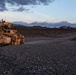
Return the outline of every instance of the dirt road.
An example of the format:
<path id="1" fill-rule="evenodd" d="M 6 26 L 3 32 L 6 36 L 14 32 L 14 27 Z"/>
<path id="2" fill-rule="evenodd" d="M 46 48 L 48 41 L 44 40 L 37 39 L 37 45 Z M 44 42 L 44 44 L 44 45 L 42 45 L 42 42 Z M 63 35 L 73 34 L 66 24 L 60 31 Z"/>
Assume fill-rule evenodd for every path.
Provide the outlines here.
<path id="1" fill-rule="evenodd" d="M 44 44 L 48 43 L 57 42 L 67 41 L 72 39 L 76 37 L 76 35 L 70 35 L 70 36 L 59 38 L 52 38 L 46 37 L 42 38 L 44 37 L 39 38 L 35 37 L 34 38 L 30 38 L 26 39 L 29 40 L 24 43 L 26 44 Z M 31 40 L 30 41 L 30 39 L 31 39 Z"/>
<path id="2" fill-rule="evenodd" d="M 17 45 L 16 46 L 12 45 L 1 47 L 0 48 L 0 75 L 76 75 L 76 41 L 71 41 L 69 40 L 76 37 L 76 35 L 71 35 L 73 36 L 69 36 L 62 38 L 55 38 L 43 37 L 27 38 L 25 44 Z"/>

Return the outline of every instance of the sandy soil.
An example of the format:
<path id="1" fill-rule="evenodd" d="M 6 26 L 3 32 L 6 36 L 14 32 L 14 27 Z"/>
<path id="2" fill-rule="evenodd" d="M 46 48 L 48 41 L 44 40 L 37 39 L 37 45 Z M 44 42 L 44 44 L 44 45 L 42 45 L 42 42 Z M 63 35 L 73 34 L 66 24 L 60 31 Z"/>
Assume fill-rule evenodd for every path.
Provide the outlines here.
<path id="1" fill-rule="evenodd" d="M 76 35 L 71 35 L 73 36 L 69 36 L 62 38 L 55 38 L 41 37 L 27 38 L 26 42 L 24 43 L 26 44 L 16 45 L 17 46 L 12 45 L 1 47 L 0 48 L 0 75 L 76 75 L 76 41 L 71 41 L 72 38 L 76 37 Z"/>

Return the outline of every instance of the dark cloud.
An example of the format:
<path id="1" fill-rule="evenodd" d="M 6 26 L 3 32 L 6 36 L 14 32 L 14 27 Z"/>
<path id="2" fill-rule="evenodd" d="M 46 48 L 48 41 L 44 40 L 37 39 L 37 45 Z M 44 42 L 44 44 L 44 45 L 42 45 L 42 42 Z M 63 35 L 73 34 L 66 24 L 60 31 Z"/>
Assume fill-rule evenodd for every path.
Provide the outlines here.
<path id="1" fill-rule="evenodd" d="M 23 8 L 23 6 L 28 5 L 39 5 L 44 4 L 42 5 L 47 5 L 53 1 L 55 0 L 0 0 L 0 11 L 4 11 L 8 9 L 7 7 L 6 9 L 6 3 L 8 3 L 14 6 L 17 5 L 15 6 L 20 6 L 20 8 L 16 10 L 20 11 L 23 11 L 27 9 Z"/>
<path id="2" fill-rule="evenodd" d="M 25 5 L 34 5 L 43 4 L 47 4 L 53 1 L 54 0 L 7 0 L 8 3 L 12 4 Z"/>
<path id="3" fill-rule="evenodd" d="M 25 11 L 25 8 L 21 7 L 17 8 L 13 8 L 13 11 Z"/>
<path id="4" fill-rule="evenodd" d="M 18 11 L 25 11 L 25 8 L 21 7 L 16 10 Z"/>
<path id="5" fill-rule="evenodd" d="M 2 11 L 6 10 L 5 4 L 5 0 L 0 0 L 0 11 Z"/>
<path id="6" fill-rule="evenodd" d="M 13 11 L 27 11 L 28 13 L 29 9 L 22 7 L 20 7 L 16 9 L 13 9 Z"/>

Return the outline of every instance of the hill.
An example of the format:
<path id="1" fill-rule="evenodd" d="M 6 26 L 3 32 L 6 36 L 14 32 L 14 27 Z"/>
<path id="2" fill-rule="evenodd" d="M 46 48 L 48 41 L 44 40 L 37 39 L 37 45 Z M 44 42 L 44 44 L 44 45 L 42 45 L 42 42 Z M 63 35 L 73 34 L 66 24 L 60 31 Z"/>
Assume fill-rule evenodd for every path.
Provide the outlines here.
<path id="1" fill-rule="evenodd" d="M 36 22 L 28 23 L 20 21 L 16 21 L 11 23 L 13 24 L 26 26 L 38 26 L 51 28 L 58 28 L 62 26 L 69 26 L 75 28 L 76 28 L 76 23 L 70 23 L 66 21 L 59 22 L 55 23 L 41 22 Z"/>
<path id="2" fill-rule="evenodd" d="M 20 33 L 26 36 L 27 37 L 58 37 L 69 34 L 74 33 L 76 33 L 76 28 L 66 28 L 68 29 L 64 28 L 49 28 L 45 27 L 35 26 L 31 27 L 23 26 L 14 25 L 14 27 L 13 28 L 18 30 L 19 32 Z"/>

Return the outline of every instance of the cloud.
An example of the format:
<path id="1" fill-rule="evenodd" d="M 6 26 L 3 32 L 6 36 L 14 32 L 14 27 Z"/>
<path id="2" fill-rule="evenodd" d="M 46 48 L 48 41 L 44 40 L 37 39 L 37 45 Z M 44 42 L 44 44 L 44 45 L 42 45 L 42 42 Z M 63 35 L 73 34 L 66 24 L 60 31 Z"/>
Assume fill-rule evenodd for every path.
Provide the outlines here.
<path id="1" fill-rule="evenodd" d="M 55 0 L 0 0 L 0 11 L 4 11 L 9 9 L 6 7 L 6 3 L 8 3 L 13 6 L 18 6 L 20 7 L 16 10 L 21 11 L 23 11 L 27 9 L 23 8 L 23 6 L 30 5 L 39 5 L 44 4 L 42 5 L 47 5 L 53 1 Z"/>
<path id="2" fill-rule="evenodd" d="M 6 10 L 5 4 L 5 0 L 0 0 L 0 11 L 2 11 Z"/>
<path id="3" fill-rule="evenodd" d="M 16 8 L 14 9 L 13 7 L 13 11 L 29 11 L 29 9 L 25 8 L 21 6 L 22 7 Z"/>
<path id="4" fill-rule="evenodd" d="M 7 0 L 7 2 L 11 4 L 24 5 L 34 5 L 43 4 L 47 4 L 53 1 L 54 0 Z"/>

